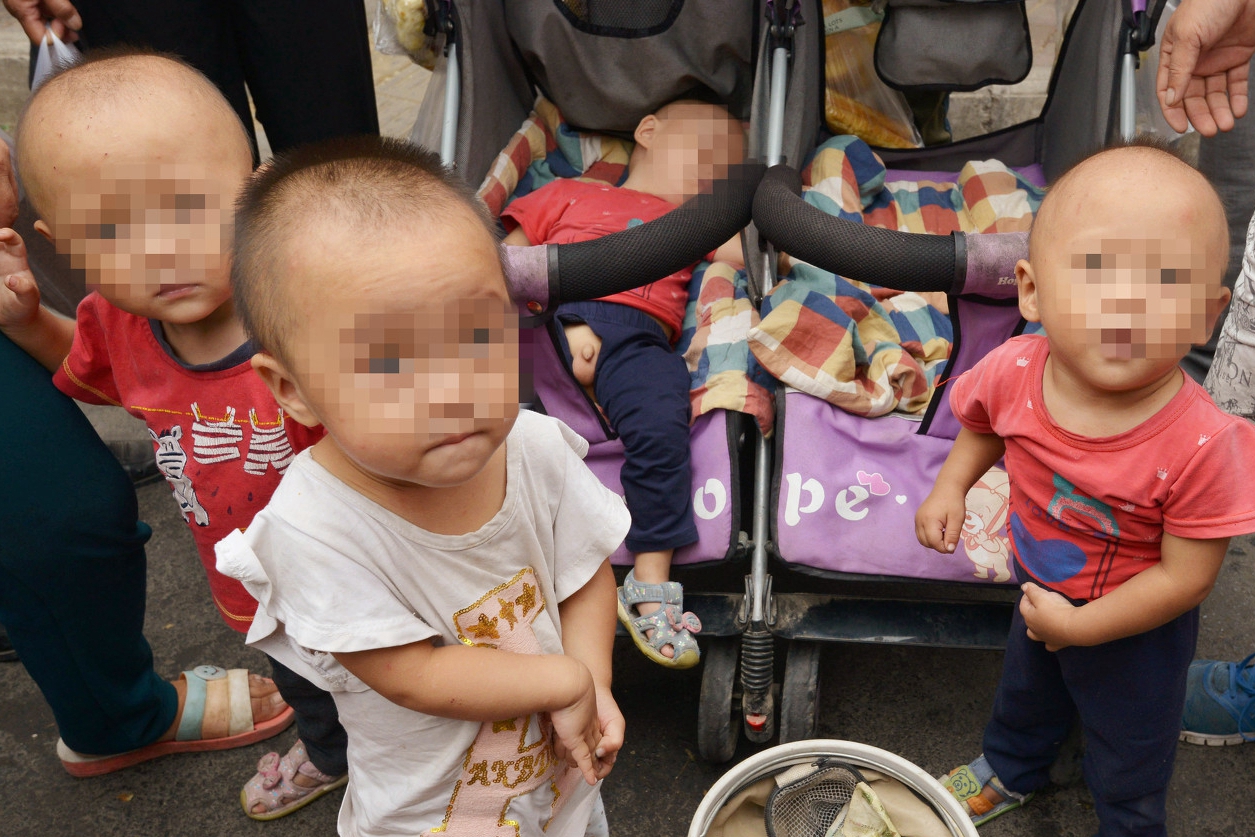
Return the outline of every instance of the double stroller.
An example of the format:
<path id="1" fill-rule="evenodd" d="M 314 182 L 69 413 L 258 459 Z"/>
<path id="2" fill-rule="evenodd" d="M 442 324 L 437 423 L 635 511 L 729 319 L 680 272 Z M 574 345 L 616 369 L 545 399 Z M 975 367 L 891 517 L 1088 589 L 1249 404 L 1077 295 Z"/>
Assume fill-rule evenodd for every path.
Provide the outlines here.
<path id="1" fill-rule="evenodd" d="M 676 552 L 672 570 L 686 588 L 685 607 L 700 616 L 703 663 L 698 739 L 701 756 L 716 763 L 731 759 L 742 730 L 753 742 L 809 740 L 817 728 L 820 643 L 832 641 L 992 649 L 1003 647 L 1016 588 L 1007 545 L 1006 477 L 996 468 L 977 486 L 960 550 L 940 557 L 915 541 L 913 519 L 959 429 L 948 407 L 946 383 L 1026 326 L 1017 309 L 1012 268 L 1026 252 L 1027 226 L 1047 182 L 1080 157 L 1130 129 L 1131 73 L 1163 7 L 1076 0 L 1040 116 L 981 137 L 896 151 L 828 135 L 824 115 L 825 14 L 818 0 L 380 0 L 407 31 L 394 36 L 436 64 L 413 139 L 437 148 L 493 208 L 557 175 L 617 180 L 626 161 L 624 140 L 643 116 L 682 96 L 718 102 L 749 125 L 749 161 L 706 193 L 655 221 L 589 243 L 506 249 L 513 294 L 530 321 L 521 349 L 530 365 L 531 406 L 557 416 L 590 441 L 589 465 L 605 484 L 618 491 L 623 446 L 562 363 L 549 313 L 558 302 L 591 299 L 648 283 L 698 261 L 740 230 L 747 268 L 737 272 L 702 263 L 695 271 L 681 345 L 693 376 L 692 494 L 699 541 Z M 875 60 L 904 86 L 922 90 L 965 90 L 1022 79 L 1031 51 L 1023 3 L 888 0 Z M 889 327 L 872 351 L 856 334 Z M 784 650 L 783 683 L 776 689 L 777 650 Z M 833 368 L 854 369 L 851 380 L 833 379 Z M 611 561 L 631 565 L 631 555 L 621 548 Z M 855 413 L 832 393 L 853 395 Z"/>

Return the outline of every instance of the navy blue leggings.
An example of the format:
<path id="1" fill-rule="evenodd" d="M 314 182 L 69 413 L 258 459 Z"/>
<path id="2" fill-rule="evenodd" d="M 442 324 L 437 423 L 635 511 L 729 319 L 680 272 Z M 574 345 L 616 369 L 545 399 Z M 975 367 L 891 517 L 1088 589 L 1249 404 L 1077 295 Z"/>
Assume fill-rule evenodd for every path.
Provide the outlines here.
<path id="1" fill-rule="evenodd" d="M 985 731 L 983 746 L 989 764 L 1008 789 L 1021 793 L 1033 792 L 1046 784 L 1049 770 L 1078 711 L 1085 740 L 1084 774 L 1095 803 L 1102 837 L 1166 837 L 1166 793 L 1172 773 L 1184 703 L 1187 669 L 1194 655 L 1199 619 L 1197 608 L 1147 633 L 1091 647 L 1069 647 L 1056 652 L 1047 651 L 1044 644 L 1029 639 L 1017 607 L 1009 635 L 1006 656 L 991 719 Z"/>
<path id="2" fill-rule="evenodd" d="M 624 544 L 633 553 L 677 548 L 698 540 L 692 512 L 689 442 L 689 373 L 683 360 L 672 349 L 661 327 L 651 317 L 629 306 L 596 301 L 560 305 L 556 314 L 559 324 L 586 323 L 602 340 L 593 386 L 594 393 L 611 426 L 623 442 L 626 453 L 620 477 L 632 523 Z M 569 365 L 572 356 L 561 328 L 557 329 L 564 356 Z"/>
<path id="3" fill-rule="evenodd" d="M 144 545 L 152 532 L 137 517 L 137 503 L 131 482 L 76 405 L 52 386 L 50 374 L 4 336 L 0 335 L 0 437 L 4 440 L 3 471 L 0 475 L 0 616 L 21 659 L 53 711 L 61 736 L 70 748 L 83 753 L 106 755 L 128 751 L 155 741 L 171 726 L 177 710 L 176 689 L 154 673 L 151 649 L 142 634 L 146 592 L 146 559 Z"/>

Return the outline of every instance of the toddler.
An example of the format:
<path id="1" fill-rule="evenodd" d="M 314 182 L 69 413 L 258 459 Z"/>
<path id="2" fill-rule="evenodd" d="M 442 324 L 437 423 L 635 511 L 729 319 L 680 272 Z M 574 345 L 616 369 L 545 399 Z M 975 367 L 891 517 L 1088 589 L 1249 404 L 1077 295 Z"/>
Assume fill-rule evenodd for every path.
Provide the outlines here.
<path id="1" fill-rule="evenodd" d="M 687 302 L 691 267 L 649 285 L 594 301 L 563 304 L 555 312 L 573 375 L 602 411 L 626 449 L 620 480 L 633 521 L 625 543 L 636 559 L 619 592 L 618 615 L 640 650 L 657 663 L 680 669 L 696 665 L 701 655 L 692 635 L 701 629 L 696 616 L 683 611 L 682 585 L 668 580 L 674 549 L 696 541 L 689 456 L 690 380 L 684 360 L 674 352 Z M 659 217 L 726 174 L 729 166 L 743 161 L 743 128 L 720 106 L 693 101 L 677 101 L 642 119 L 637 128 L 627 178 L 620 187 L 563 178 L 512 202 L 501 214 L 507 230 L 506 245 L 562 244 L 595 239 Z M 722 246 L 712 258 L 739 264 L 742 260 L 737 238 Z"/>
<path id="2" fill-rule="evenodd" d="M 493 221 L 481 204 L 431 153 L 398 141 L 362 138 L 300 149 L 258 174 L 240 198 L 233 270 L 237 308 L 261 350 L 252 362 L 292 421 L 326 428 L 327 437 L 297 456 L 268 506 L 245 533 L 235 532 L 217 546 L 219 570 L 241 580 L 261 603 L 248 640 L 332 691 L 350 737 L 349 785 L 338 823 L 343 835 L 580 835 L 606 832 L 596 783 L 608 773 L 623 739 L 623 719 L 610 693 L 614 582 L 607 557 L 622 540 L 630 520 L 621 499 L 600 485 L 581 460 L 587 444 L 557 420 L 518 410 L 518 332 L 508 298 Z"/>
<path id="3" fill-rule="evenodd" d="M 1228 247 L 1224 208 L 1208 181 L 1164 145 L 1143 141 L 1095 153 L 1064 174 L 1048 192 L 1031 230 L 1029 259 L 1015 265 L 1020 309 L 1026 320 L 1043 324 L 1046 335 L 1020 336 L 996 349 L 952 384 L 951 405 L 963 427 L 931 493 L 916 513 L 916 534 L 923 545 L 951 553 L 963 529 L 965 495 L 974 482 L 1004 455 L 1011 488 L 1010 533 L 1017 574 L 1024 583 L 981 756 L 944 780 L 979 824 L 1022 803 L 1042 785 L 1077 712 L 1086 741 L 1084 768 L 1103 835 L 1165 835 L 1165 807 L 1190 663 L 1198 631 L 1198 606 L 1214 584 L 1231 536 L 1255 531 L 1255 487 L 1249 478 L 1255 459 L 1255 428 L 1218 410 L 1202 388 L 1177 368 L 1189 347 L 1206 341 L 1230 293 L 1221 287 Z"/>
<path id="4" fill-rule="evenodd" d="M 229 532 L 246 527 L 271 496 L 294 453 L 320 439 L 322 430 L 289 422 L 249 363 L 253 350 L 233 309 L 229 280 L 232 201 L 252 170 L 249 141 L 234 111 L 208 79 L 179 61 L 153 54 L 106 53 L 63 71 L 38 89 L 20 121 L 17 140 L 22 176 L 40 220 L 34 226 L 85 272 L 91 292 L 78 307 L 76 323 L 42 309 L 20 237 L 13 230 L 0 231 L 0 277 L 0 329 L 54 373 L 54 383 L 68 395 L 87 402 L 121 406 L 147 423 L 159 464 L 196 542 L 216 608 L 225 622 L 240 633 L 248 630 L 257 603 L 238 582 L 215 571 L 213 545 Z M 272 753 L 242 792 L 246 813 L 264 820 L 281 815 L 346 781 L 345 741 L 331 697 L 278 665 L 273 671 L 278 690 L 293 708 L 302 737 L 283 760 Z M 239 676 L 200 666 L 179 681 L 180 713 L 169 736 L 187 740 L 182 749 L 211 749 L 199 739 L 221 739 L 248 729 L 247 714 L 241 718 Z M 255 725 L 282 712 L 280 730 L 293 720 L 272 683 L 257 677 L 251 681 Z M 72 772 L 127 766 L 145 752 L 115 757 L 107 765 L 60 745 L 60 756 Z M 201 712 L 211 729 L 199 729 Z"/>

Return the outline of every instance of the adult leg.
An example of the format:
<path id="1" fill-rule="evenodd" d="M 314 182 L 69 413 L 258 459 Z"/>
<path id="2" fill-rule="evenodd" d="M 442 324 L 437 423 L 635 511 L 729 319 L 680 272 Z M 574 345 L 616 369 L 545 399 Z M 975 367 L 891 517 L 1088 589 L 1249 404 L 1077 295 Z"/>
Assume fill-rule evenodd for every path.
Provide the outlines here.
<path id="1" fill-rule="evenodd" d="M 1064 649 L 1058 653 L 1064 678 L 1080 712 L 1085 741 L 1084 772 L 1094 800 L 1102 837 L 1164 837 L 1166 833 L 1166 798 L 1175 758 L 1186 685 L 1186 672 L 1195 650 L 1199 620 L 1197 608 L 1152 631 L 1094 647 Z"/>
<path id="2" fill-rule="evenodd" d="M 277 153 L 297 145 L 334 137 L 379 133 L 367 21 L 362 0 L 268 0 L 264 3 L 220 0 L 229 13 L 247 84 L 271 148 Z"/>
<path id="3" fill-rule="evenodd" d="M 53 710 L 62 739 L 75 751 L 96 754 L 122 753 L 156 741 L 173 723 L 177 710 L 176 690 L 154 673 L 151 650 L 142 633 L 146 590 L 146 559 L 143 547 L 151 531 L 137 519 L 137 502 L 129 480 L 73 402 L 53 388 L 48 372 L 7 339 L 0 338 L 0 437 L 5 439 L 5 479 L 0 481 L 0 618 L 23 662 Z"/>
<path id="4" fill-rule="evenodd" d="M 88 52 L 94 48 L 126 45 L 152 49 L 175 54 L 207 76 L 219 89 L 240 118 L 255 149 L 256 140 L 240 56 L 233 34 L 233 23 L 228 17 L 231 7 L 221 0 L 181 0 L 177 4 L 165 0 L 74 0 L 83 21 L 79 44 Z"/>

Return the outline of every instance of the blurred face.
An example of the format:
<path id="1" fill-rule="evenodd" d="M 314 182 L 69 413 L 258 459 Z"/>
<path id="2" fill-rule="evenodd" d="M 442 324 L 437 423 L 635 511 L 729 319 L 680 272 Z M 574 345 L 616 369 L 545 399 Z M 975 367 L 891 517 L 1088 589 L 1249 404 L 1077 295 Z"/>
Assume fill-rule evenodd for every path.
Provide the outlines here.
<path id="1" fill-rule="evenodd" d="M 682 191 L 685 196 L 691 196 L 708 189 L 710 183 L 726 177 L 729 166 L 744 161 L 744 136 L 740 125 L 729 116 L 725 110 L 714 105 L 679 103 L 664 108 L 658 115 L 659 122 L 650 151 L 664 168 L 668 182 L 683 185 Z"/>
<path id="2" fill-rule="evenodd" d="M 118 114 L 114 124 L 94 125 L 95 131 L 66 131 L 38 161 L 43 196 L 44 225 L 59 251 L 69 255 L 73 266 L 85 271 L 87 284 L 115 306 L 137 315 L 180 324 L 202 320 L 230 299 L 229 257 L 233 200 L 252 168 L 247 143 L 236 125 L 208 126 L 209 114 L 201 113 L 181 123 L 175 115 L 157 125 L 140 114 Z M 188 126 L 176 132 L 164 126 L 175 124 Z"/>
<path id="3" fill-rule="evenodd" d="M 295 247 L 286 292 L 302 309 L 301 325 L 287 340 L 293 373 L 302 398 L 349 461 L 367 476 L 385 483 L 441 487 L 462 484 L 480 472 L 509 433 L 518 411 L 518 339 L 516 315 L 508 299 L 493 241 L 473 219 L 458 217 L 364 245 L 333 227 Z"/>
<path id="4" fill-rule="evenodd" d="M 1053 210 L 1046 240 L 1035 241 L 1030 288 L 1032 305 L 1050 340 L 1052 357 L 1098 389 L 1117 391 L 1137 388 L 1171 373 L 1192 345 L 1205 343 L 1228 293 L 1220 287 L 1227 245 L 1212 225 L 1216 222 L 1207 212 L 1195 211 L 1202 202 L 1181 193 L 1160 195 L 1154 201 L 1086 195 L 1082 206 L 1074 188 Z M 1022 310 L 1026 285 L 1021 279 Z"/>

